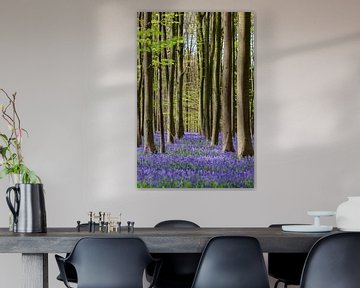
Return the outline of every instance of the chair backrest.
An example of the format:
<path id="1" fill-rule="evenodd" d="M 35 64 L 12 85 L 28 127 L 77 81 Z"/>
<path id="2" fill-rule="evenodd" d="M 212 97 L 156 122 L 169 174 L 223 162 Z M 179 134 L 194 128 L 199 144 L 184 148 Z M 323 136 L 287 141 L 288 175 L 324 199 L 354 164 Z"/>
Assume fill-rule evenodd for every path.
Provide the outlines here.
<path id="1" fill-rule="evenodd" d="M 67 260 L 70 263 L 75 267 L 78 278 L 78 288 L 86 287 L 87 288 L 93 287 L 110 288 L 142 288 L 143 274 L 146 267 L 153 261 L 144 242 L 138 238 L 82 238 L 77 243 Z"/>
<path id="2" fill-rule="evenodd" d="M 200 259 L 201 253 L 161 253 L 159 254 L 155 254 L 157 259 L 158 258 L 162 260 L 162 267 L 158 276 L 157 283 L 156 287 L 190 287 L 193 281 L 194 276 Z M 193 222 L 186 220 L 166 220 L 156 224 L 154 228 L 169 228 L 173 229 L 180 228 L 200 228 L 200 226 Z M 150 275 L 153 272 L 148 271 Z"/>
<path id="3" fill-rule="evenodd" d="M 289 285 L 299 285 L 300 283 L 301 276 L 304 265 L 307 255 L 307 253 L 268 253 L 268 271 L 269 275 L 284 282 Z M 281 228 L 282 225 L 295 225 L 293 224 L 270 224 L 269 228 Z"/>
<path id="4" fill-rule="evenodd" d="M 157 228 L 200 228 L 200 226 L 193 222 L 186 220 L 166 220 L 156 224 L 154 227 Z"/>
<path id="5" fill-rule="evenodd" d="M 195 277 L 192 288 L 268 288 L 269 284 L 265 264 L 260 245 L 256 238 L 244 236 L 219 236 L 211 239 L 204 250 Z"/>
<path id="6" fill-rule="evenodd" d="M 316 242 L 310 251 L 307 260 L 306 260 L 300 287 L 305 288 L 356 288 L 360 287 L 360 232 L 349 232 L 347 233 L 343 233 L 333 234 L 322 238 Z"/>

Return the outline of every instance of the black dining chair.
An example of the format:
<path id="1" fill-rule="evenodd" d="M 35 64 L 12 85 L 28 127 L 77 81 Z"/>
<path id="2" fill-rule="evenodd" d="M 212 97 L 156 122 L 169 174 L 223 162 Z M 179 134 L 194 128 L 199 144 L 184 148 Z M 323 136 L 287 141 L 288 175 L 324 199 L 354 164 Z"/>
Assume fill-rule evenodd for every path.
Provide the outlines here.
<path id="1" fill-rule="evenodd" d="M 348 232 L 346 233 L 339 233 L 326 236 L 316 242 L 310 251 L 303 271 L 300 288 L 356 288 L 360 287 L 360 232 Z"/>
<path id="2" fill-rule="evenodd" d="M 268 253 L 268 275 L 278 280 L 274 283 L 274 288 L 277 288 L 280 283 L 283 283 L 284 287 L 285 288 L 289 285 L 300 285 L 300 281 L 302 272 L 307 255 L 307 253 Z M 281 228 L 282 225 L 289 225 L 287 224 L 273 224 L 268 227 L 271 228 Z"/>
<path id="3" fill-rule="evenodd" d="M 203 252 L 195 277 L 192 288 L 269 288 L 267 273 L 261 248 L 257 239 L 252 237 L 244 236 L 220 236 L 211 239 L 208 243 Z"/>
<path id="4" fill-rule="evenodd" d="M 190 288 L 192 284 L 196 271 L 201 255 L 200 253 L 157 253 L 152 255 L 158 259 L 161 259 L 162 263 L 161 269 L 154 287 L 159 288 Z M 184 228 L 201 228 L 196 223 L 186 220 L 166 220 L 155 225 L 155 229 L 171 228 L 169 229 Z M 151 281 L 153 274 L 153 268 L 151 265 L 147 270 L 147 279 Z"/>
<path id="5" fill-rule="evenodd" d="M 77 274 L 74 266 L 71 264 L 65 261 L 63 265 L 64 267 L 64 273 L 66 276 L 67 281 L 73 283 L 77 283 Z M 59 275 L 55 278 L 58 280 L 64 282 L 63 278 L 61 274 L 57 274 Z M 69 254 L 67 254 L 66 256 L 67 258 Z"/>
<path id="6" fill-rule="evenodd" d="M 81 238 L 67 258 L 55 254 L 55 256 L 61 276 L 66 287 L 70 287 L 65 270 L 65 263 L 69 263 L 74 266 L 77 274 L 77 288 L 92 288 L 96 287 L 107 288 L 143 288 L 143 274 L 147 266 L 152 263 L 156 262 L 159 264 L 155 266 L 154 278 L 154 282 L 160 267 L 160 262 L 152 258 L 144 242 L 138 238 L 109 238 L 105 237 L 97 238 L 89 238 Z M 153 283 L 149 286 L 153 288 Z"/>
<path id="7" fill-rule="evenodd" d="M 64 268 L 65 272 L 68 282 L 75 283 L 77 283 L 77 274 L 75 269 L 73 265 L 69 263 L 65 262 L 64 264 Z M 87 223 L 84 223 L 80 224 L 80 229 L 83 230 L 88 230 L 89 228 L 89 224 Z M 61 274 L 60 274 L 55 278 L 58 280 L 63 282 L 63 280 Z M 95 223 L 95 229 L 98 230 L 99 228 L 99 224 L 97 223 Z M 67 253 L 66 256 L 67 258 L 69 255 L 69 253 Z"/>

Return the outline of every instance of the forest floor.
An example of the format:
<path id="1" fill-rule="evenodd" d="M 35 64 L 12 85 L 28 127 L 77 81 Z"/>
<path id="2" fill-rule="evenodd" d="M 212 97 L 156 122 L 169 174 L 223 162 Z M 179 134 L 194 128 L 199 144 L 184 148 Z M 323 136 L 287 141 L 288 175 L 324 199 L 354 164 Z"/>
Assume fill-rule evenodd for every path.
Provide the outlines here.
<path id="1" fill-rule="evenodd" d="M 137 187 L 140 188 L 254 188 L 254 157 L 245 157 L 239 160 L 236 156 L 236 153 L 223 153 L 221 149 L 222 148 L 221 139 L 219 145 L 213 146 L 202 136 L 196 133 L 185 133 L 185 137 L 172 144 L 166 144 L 166 154 L 143 154 L 143 147 L 137 148 Z M 155 138 L 156 146 L 159 147 L 159 135 L 156 133 Z"/>

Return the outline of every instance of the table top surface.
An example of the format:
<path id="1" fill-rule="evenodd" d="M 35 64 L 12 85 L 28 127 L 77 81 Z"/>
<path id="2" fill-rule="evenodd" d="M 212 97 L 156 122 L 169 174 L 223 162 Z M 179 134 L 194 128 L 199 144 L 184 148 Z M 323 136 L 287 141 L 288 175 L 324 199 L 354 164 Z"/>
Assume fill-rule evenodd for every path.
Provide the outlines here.
<path id="1" fill-rule="evenodd" d="M 283 232 L 280 227 L 258 227 L 254 228 L 248 227 L 198 228 L 135 228 L 133 232 L 128 232 L 126 226 L 119 232 L 104 233 L 99 231 L 91 232 L 84 230 L 78 232 L 76 228 L 70 228 L 61 227 L 57 228 L 48 228 L 48 233 L 17 233 L 11 232 L 6 228 L 0 228 L 0 253 L 61 253 L 70 252 L 78 240 L 84 237 L 139 237 L 145 242 L 150 252 L 155 253 L 201 253 L 209 239 L 216 236 L 229 235 L 251 236 L 258 239 L 264 252 L 292 252 L 296 253 L 303 252 L 308 252 L 314 243 L 323 236 L 340 232 L 335 229 L 331 232 L 325 233 L 305 233 Z"/>

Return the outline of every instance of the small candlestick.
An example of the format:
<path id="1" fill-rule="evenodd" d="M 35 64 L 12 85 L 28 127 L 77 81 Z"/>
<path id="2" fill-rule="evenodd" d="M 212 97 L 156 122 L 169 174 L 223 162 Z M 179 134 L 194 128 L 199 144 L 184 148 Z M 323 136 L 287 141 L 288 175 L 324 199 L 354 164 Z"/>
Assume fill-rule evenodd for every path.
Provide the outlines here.
<path id="1" fill-rule="evenodd" d="M 89 232 L 92 232 L 93 216 L 93 212 L 90 211 L 88 214 L 89 216 L 88 227 L 89 225 Z"/>
<path id="2" fill-rule="evenodd" d="M 106 232 L 109 233 L 111 232 L 111 226 L 109 222 L 105 222 Z"/>
<path id="3" fill-rule="evenodd" d="M 129 221 L 127 222 L 128 226 L 128 230 L 129 234 L 130 232 L 134 232 L 134 226 L 135 222 L 131 221 Z"/>
<path id="4" fill-rule="evenodd" d="M 80 225 L 81 221 L 78 220 L 77 223 L 77 232 L 80 232 Z"/>

